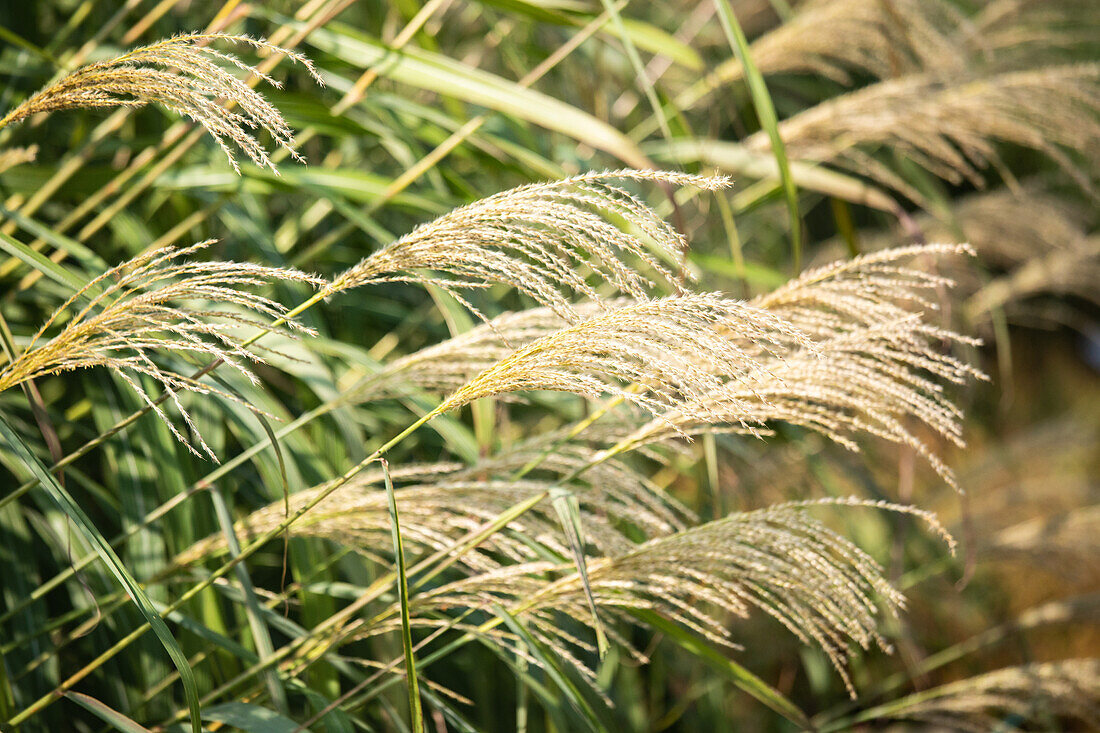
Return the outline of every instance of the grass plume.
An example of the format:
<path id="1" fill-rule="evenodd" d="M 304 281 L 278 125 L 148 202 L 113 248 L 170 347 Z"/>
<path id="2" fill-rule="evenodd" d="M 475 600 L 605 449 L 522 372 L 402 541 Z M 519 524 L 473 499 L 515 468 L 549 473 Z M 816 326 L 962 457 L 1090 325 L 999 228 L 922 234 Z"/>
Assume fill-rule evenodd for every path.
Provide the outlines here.
<path id="1" fill-rule="evenodd" d="M 1007 724 L 1018 730 L 1030 722 L 1044 729 L 1058 721 L 1075 721 L 1091 729 L 1100 718 L 1100 659 L 1070 659 L 1003 668 L 923 691 L 860 715 L 865 720 L 886 719 L 916 721 L 939 728 L 978 733 L 1000 728 Z"/>
<path id="2" fill-rule="evenodd" d="M 513 474 L 542 452 L 538 443 L 509 451 L 468 466 L 460 463 L 407 464 L 392 470 L 394 481 L 402 484 L 395 493 L 407 545 L 428 553 L 436 551 L 517 503 L 550 488 L 590 464 L 597 451 L 578 445 L 566 444 L 539 462 L 539 478 L 516 480 Z M 685 528 L 694 517 L 639 473 L 621 462 L 610 460 L 584 470 L 584 483 L 575 478 L 568 484 L 578 497 L 587 539 L 596 553 L 608 555 L 624 552 L 634 544 L 629 538 L 635 531 L 646 537 L 658 537 Z M 362 472 L 338 492 L 322 501 L 295 526 L 295 536 L 323 538 L 354 549 L 388 565 L 386 493 L 381 490 L 383 476 L 380 469 Z M 513 563 L 536 560 L 538 546 L 563 555 L 568 552 L 558 519 L 549 505 L 541 505 L 486 541 L 485 548 L 463 557 L 460 564 L 469 572 L 483 572 L 500 568 L 501 558 Z M 239 537 L 252 538 L 267 532 L 285 518 L 288 505 L 279 499 L 239 520 L 234 529 Z M 215 534 L 191 546 L 175 559 L 181 568 L 227 551 L 225 535 Z M 293 493 L 288 503 L 291 513 L 313 501 L 324 486 Z"/>
<path id="3" fill-rule="evenodd" d="M 787 339 L 806 341 L 797 331 L 772 314 L 739 301 L 711 294 L 689 294 L 631 304 L 608 311 L 533 341 L 484 371 L 441 404 L 441 410 L 452 410 L 478 398 L 524 390 L 549 390 L 570 392 L 592 398 L 608 392 L 657 414 L 678 405 L 695 404 L 727 379 L 758 369 L 758 354 L 779 348 Z M 625 389 L 636 382 L 642 390 Z"/>
<path id="4" fill-rule="evenodd" d="M 116 373 L 165 421 L 175 437 L 190 449 L 217 459 L 203 440 L 177 395 L 181 391 L 215 394 L 240 401 L 227 392 L 159 365 L 154 358 L 169 352 L 198 355 L 224 361 L 252 381 L 257 381 L 244 364 L 249 361 L 263 362 L 262 352 L 246 345 L 234 331 L 243 326 L 266 326 L 264 319 L 279 319 L 288 311 L 279 303 L 248 290 L 283 280 L 319 285 L 321 280 L 295 270 L 224 261 L 201 262 L 191 258 L 214 242 L 210 240 L 187 247 L 151 250 L 99 275 L 58 308 L 30 339 L 23 351 L 0 371 L 0 392 L 33 379 L 80 369 L 104 366 Z M 139 376 L 151 377 L 172 395 L 173 404 L 195 436 L 196 447 L 175 426 L 138 383 Z M 51 325 L 64 320 L 62 329 L 50 339 L 44 338 Z M 287 334 L 303 330 L 293 321 L 288 322 Z M 190 309 L 181 306 L 187 302 L 202 304 Z"/>
<path id="5" fill-rule="evenodd" d="M 853 544 L 806 513 L 807 504 L 792 503 L 741 513 L 643 543 L 624 555 L 590 561 L 588 576 L 599 609 L 622 620 L 634 620 L 630 610 L 648 611 L 685 626 L 716 643 L 735 647 L 724 614 L 745 618 L 754 610 L 772 616 L 802 641 L 822 647 L 854 695 L 845 667 L 851 642 L 865 649 L 875 645 L 889 651 L 890 646 L 878 631 L 879 608 L 895 615 L 904 605 L 903 596 L 888 583 L 877 563 Z M 561 630 L 560 617 L 586 618 L 586 602 L 578 575 L 570 573 L 548 584 L 544 577 L 550 566 L 542 562 L 526 567 L 521 565 L 454 583 L 424 595 L 420 601 L 431 607 L 480 607 L 498 601 L 527 620 L 538 637 L 569 658 L 579 642 Z M 882 504 L 881 508 L 909 511 L 904 507 Z"/>
<path id="6" fill-rule="evenodd" d="M 637 268 L 643 265 L 673 288 L 676 280 L 660 260 L 679 261 L 687 247 L 686 239 L 643 202 L 614 181 L 637 181 L 714 190 L 728 186 L 728 179 L 662 171 L 619 170 L 584 174 L 556 181 L 518 187 L 464 206 L 421 226 L 378 251 L 337 277 L 326 292 L 332 294 L 369 283 L 403 281 L 426 282 L 449 289 L 484 288 L 496 282 L 511 285 L 572 323 L 579 318 L 562 291 L 600 302 L 600 294 L 588 281 L 589 274 L 622 294 L 640 298 L 648 296 L 653 285 Z M 446 274 L 450 279 L 420 274 L 419 269 Z M 626 222 L 622 229 L 608 218 Z"/>
<path id="7" fill-rule="evenodd" d="M 304 66 L 317 83 L 322 83 L 311 62 L 301 54 L 250 36 L 215 33 L 195 33 L 178 35 L 128 52 L 118 57 L 85 65 L 53 82 L 21 103 L 0 120 L 0 129 L 35 115 L 76 108 L 139 107 L 148 104 L 157 104 L 189 118 L 201 125 L 216 141 L 239 174 L 239 168 L 230 142 L 258 165 L 276 170 L 267 151 L 252 131 L 259 129 L 267 131 L 276 143 L 297 160 L 303 160 L 295 150 L 293 134 L 279 111 L 246 83 L 233 74 L 229 68 L 254 75 L 279 88 L 280 83 L 232 54 L 216 50 L 209 44 L 222 42 L 245 45 L 261 51 L 281 54 Z M 235 104 L 240 111 L 234 112 L 227 103 Z"/>
<path id="8" fill-rule="evenodd" d="M 888 250 L 815 268 L 774 291 L 752 301 L 753 306 L 774 315 L 812 341 L 812 349 L 795 347 L 761 357 L 758 368 L 740 374 L 683 406 L 661 415 L 624 440 L 635 445 L 676 433 L 700 432 L 717 423 L 738 428 L 781 421 L 815 430 L 850 449 L 858 450 L 857 435 L 868 434 L 914 448 L 950 485 L 957 486 L 951 471 L 906 423 L 914 419 L 961 447 L 961 413 L 947 397 L 941 382 L 959 384 L 983 374 L 940 348 L 941 344 L 975 345 L 974 340 L 924 321 L 921 313 L 938 309 L 929 294 L 950 283 L 945 277 L 899 264 L 916 257 L 933 258 L 972 252 L 966 245 L 927 245 Z"/>
<path id="9" fill-rule="evenodd" d="M 1100 151 L 1100 65 L 1087 63 L 999 73 L 975 78 L 960 74 L 947 78 L 933 74 L 917 74 L 882 82 L 814 106 L 782 122 L 779 129 L 791 155 L 800 159 L 840 164 L 897 190 L 919 203 L 924 197 L 889 168 L 866 151 L 869 147 L 886 146 L 903 154 L 945 180 L 958 184 L 967 181 L 981 187 L 986 169 L 1006 170 L 996 144 L 1011 143 L 1046 154 L 1086 190 L 1093 191 L 1092 175 L 1082 161 L 1094 160 Z M 769 140 L 759 132 L 745 141 L 751 149 L 768 150 Z"/>

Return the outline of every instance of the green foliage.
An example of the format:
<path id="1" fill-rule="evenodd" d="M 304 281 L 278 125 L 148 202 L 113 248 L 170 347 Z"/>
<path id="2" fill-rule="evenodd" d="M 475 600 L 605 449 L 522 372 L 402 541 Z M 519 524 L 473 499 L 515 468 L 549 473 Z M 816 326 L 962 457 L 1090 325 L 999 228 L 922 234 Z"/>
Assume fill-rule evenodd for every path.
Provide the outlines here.
<path id="1" fill-rule="evenodd" d="M 479 0 L 172 3 L 53 0 L 0 7 L 0 496 L 0 730 L 608 730 L 839 730 L 897 725 L 1050 730 L 1096 723 L 1099 647 L 1082 630 L 1097 619 L 1100 387 L 1079 346 L 1095 349 L 1100 247 L 1095 203 L 1100 153 L 1100 9 L 1070 0 L 678 0 L 674 2 Z"/>

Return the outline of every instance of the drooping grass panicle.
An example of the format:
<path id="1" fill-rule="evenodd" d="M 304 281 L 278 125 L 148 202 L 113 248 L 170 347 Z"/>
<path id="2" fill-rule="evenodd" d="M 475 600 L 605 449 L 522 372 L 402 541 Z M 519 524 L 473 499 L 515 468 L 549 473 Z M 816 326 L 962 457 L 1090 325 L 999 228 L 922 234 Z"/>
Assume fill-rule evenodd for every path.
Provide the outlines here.
<path id="1" fill-rule="evenodd" d="M 753 59 L 765 74 L 796 73 L 815 74 L 848 85 L 868 75 L 881 81 L 924 73 L 953 74 L 978 68 L 1002 70 L 1033 60 L 1035 48 L 1043 50 L 1049 59 L 1051 50 L 1080 44 L 1083 38 L 1066 31 L 1067 22 L 1082 22 L 1083 8 L 1072 0 L 1002 0 L 984 3 L 975 14 L 969 14 L 956 3 L 943 0 L 894 0 L 884 3 L 861 0 L 808 0 L 799 3 L 791 18 L 753 41 Z M 717 66 L 705 82 L 711 88 L 742 78 L 743 72 L 736 58 Z M 1095 13 L 1084 28 L 1095 28 Z"/>
<path id="2" fill-rule="evenodd" d="M 872 710 L 862 716 L 866 719 L 918 721 L 937 728 L 979 733 L 1004 727 L 1008 720 L 1016 730 L 1030 723 L 1047 729 L 1047 725 L 1072 722 L 1084 724 L 1085 729 L 1093 729 L 1100 720 L 1100 659 L 1068 659 L 1003 668 L 922 691 Z"/>
<path id="3" fill-rule="evenodd" d="M 233 262 L 195 260 L 193 256 L 214 242 L 210 240 L 187 247 L 151 250 L 97 276 L 55 311 L 31 338 L 22 352 L 0 372 L 0 391 L 38 377 L 103 365 L 116 373 L 153 408 L 185 446 L 198 452 L 143 390 L 134 377 L 141 375 L 151 377 L 169 392 L 185 423 L 194 431 L 199 450 L 214 458 L 178 398 L 179 390 L 218 395 L 239 401 L 235 396 L 217 388 L 158 365 L 156 357 L 171 352 L 199 355 L 228 363 L 253 382 L 255 378 L 243 364 L 247 361 L 264 362 L 260 347 L 247 345 L 236 332 L 243 326 L 265 327 L 270 319 L 282 319 L 288 310 L 276 301 L 251 291 L 280 280 L 319 284 L 323 281 L 296 270 Z M 50 339 L 44 338 L 51 325 L 65 319 L 63 328 Z M 290 335 L 305 330 L 291 319 L 282 331 Z"/>
<path id="4" fill-rule="evenodd" d="M 961 447 L 961 414 L 944 391 L 943 382 L 960 384 L 971 378 L 984 378 L 980 371 L 941 349 L 943 345 L 973 345 L 977 342 L 925 321 L 923 312 L 936 309 L 930 293 L 951 283 L 942 275 L 904 265 L 904 260 L 970 253 L 967 245 L 922 245 L 874 253 L 814 269 L 752 302 L 756 307 L 776 315 L 814 340 L 813 351 L 795 348 L 763 359 L 760 368 L 737 376 L 702 397 L 698 403 L 668 412 L 639 429 L 627 441 L 635 445 L 668 435 L 672 429 L 687 433 L 705 429 L 716 422 L 737 426 L 786 422 L 815 430 L 850 449 L 858 449 L 856 438 L 865 433 L 910 447 L 927 460 L 946 481 L 957 488 L 952 472 L 907 423 L 917 421 Z"/>
<path id="5" fill-rule="evenodd" d="M 612 393 L 657 415 L 678 405 L 695 404 L 730 378 L 759 369 L 760 355 L 784 349 L 790 339 L 812 347 L 798 331 L 765 310 L 714 294 L 688 294 L 630 304 L 598 315 L 535 340 L 490 367 L 453 394 L 441 406 L 440 410 L 452 410 L 478 398 L 527 390 L 567 391 L 590 397 Z M 626 389 L 636 383 L 641 389 Z"/>
<path id="6" fill-rule="evenodd" d="M 888 4 L 855 0 L 811 0 L 802 3 L 791 19 L 753 42 L 752 48 L 754 61 L 768 73 L 813 73 L 847 84 L 853 83 L 853 74 L 871 74 L 880 80 L 932 68 L 959 66 L 964 60 L 953 37 L 963 18 L 959 8 L 943 0 L 896 0 Z"/>
<path id="7" fill-rule="evenodd" d="M 458 389 L 484 370 L 506 357 L 516 349 L 538 338 L 549 335 L 566 326 L 568 322 L 549 307 L 540 307 L 522 311 L 504 313 L 468 331 L 389 362 L 363 392 L 362 398 L 398 393 L 403 387 L 413 386 L 434 391 L 449 392 Z M 613 307 L 625 304 L 627 300 L 617 299 L 604 304 L 591 302 L 573 305 L 574 310 L 581 318 L 585 318 L 606 307 Z"/>
<path id="8" fill-rule="evenodd" d="M 1001 190 L 979 193 L 961 200 L 954 212 L 962 232 L 973 245 L 983 265 L 992 271 L 993 278 L 980 281 L 974 272 L 959 267 L 955 278 L 961 281 L 967 298 L 965 312 L 971 319 L 980 319 L 1000 307 L 1014 320 L 1031 317 L 1042 304 L 1037 296 L 1068 295 L 1087 303 L 1100 304 L 1100 294 L 1094 284 L 1100 281 L 1100 237 L 1090 234 L 1091 208 L 1073 204 L 1055 193 L 1050 186 L 1028 180 L 1015 191 Z M 947 226 L 934 222 L 923 223 L 930 234 L 946 235 Z"/>
<path id="9" fill-rule="evenodd" d="M 456 474 L 471 479 L 481 476 L 515 477 L 517 471 L 530 471 L 524 475 L 546 477 L 560 482 L 568 479 L 570 488 L 582 499 L 592 492 L 598 493 L 603 501 L 618 509 L 608 513 L 632 525 L 646 537 L 656 537 L 686 528 L 699 520 L 694 513 L 628 463 L 612 458 L 605 459 L 599 451 L 617 441 L 583 442 L 568 427 L 532 438 L 496 455 L 486 458 Z M 586 430 L 583 437 L 592 437 Z"/>
<path id="10" fill-rule="evenodd" d="M 938 258 L 955 255 L 975 255 L 969 244 L 935 243 L 891 248 L 829 263 L 806 271 L 778 288 L 751 301 L 756 306 L 781 314 L 785 318 L 799 323 L 801 327 L 816 335 L 831 335 L 852 328 L 897 320 L 911 314 L 914 309 L 936 311 L 940 306 L 928 296 L 938 289 L 952 285 L 951 279 L 928 270 L 903 264 L 921 258 L 933 262 Z"/>
<path id="11" fill-rule="evenodd" d="M 845 665 L 852 642 L 865 649 L 874 645 L 889 651 L 890 646 L 878 631 L 880 609 L 896 615 L 905 599 L 885 579 L 878 564 L 863 551 L 806 513 L 804 506 L 792 504 L 736 514 L 642 544 L 622 556 L 591 560 L 587 573 L 597 605 L 610 616 L 632 621 L 631 610 L 651 611 L 691 629 L 717 644 L 732 645 L 733 638 L 724 615 L 747 617 L 753 609 L 775 618 L 805 643 L 820 645 L 852 691 Z M 565 566 L 566 575 L 549 583 L 545 580 L 546 564 L 508 568 L 491 575 L 461 580 L 421 596 L 417 601 L 431 607 L 481 607 L 494 599 L 522 617 L 553 648 L 567 654 L 576 644 L 561 629 L 561 616 L 586 619 L 586 602 L 579 577 Z"/>
<path id="12" fill-rule="evenodd" d="M 953 300 L 965 302 L 963 312 L 968 323 L 989 328 L 988 318 L 993 309 L 1002 309 L 1010 321 L 1035 323 L 1054 314 L 1047 309 L 1053 296 L 1071 296 L 1086 303 L 1100 304 L 1100 294 L 1094 284 L 1100 280 L 1100 238 L 1091 233 L 1092 207 L 1058 193 L 1067 182 L 1059 176 L 1049 179 L 1027 179 L 1005 188 L 982 191 L 957 199 L 948 216 L 927 214 L 914 217 L 917 228 L 933 241 L 948 241 L 959 236 L 971 245 L 981 267 L 975 267 L 964 251 L 958 258 L 945 251 L 939 269 L 956 283 L 952 289 Z M 882 251 L 892 247 L 893 232 L 870 231 L 860 234 L 865 251 Z M 1060 303 L 1055 320 L 1074 325 L 1080 323 L 1075 309 Z M 837 239 L 829 244 L 830 251 L 841 251 L 845 244 Z"/>
<path id="13" fill-rule="evenodd" d="M 972 63 L 979 63 L 1001 70 L 1032 68 L 1048 64 L 1052 58 L 1073 57 L 1073 49 L 1081 49 L 1094 40 L 1100 25 L 1100 13 L 1094 4 L 1083 4 L 1074 0 L 999 0 L 995 2 L 987 2 L 965 23 L 960 25 L 960 41 L 971 49 Z"/>
<path id="14" fill-rule="evenodd" d="M 571 324 L 549 307 L 538 307 L 522 311 L 504 313 L 466 332 L 388 362 L 380 372 L 366 384 L 355 398 L 364 400 L 397 395 L 411 387 L 439 392 L 453 392 L 471 381 L 479 374 L 512 354 L 517 349 L 538 339 L 552 334 Z M 635 303 L 631 298 L 615 298 L 600 302 L 590 301 L 572 304 L 572 308 L 582 321 L 608 310 L 614 310 Z"/>
<path id="15" fill-rule="evenodd" d="M 763 74 L 814 74 L 848 86 L 860 78 L 890 79 L 935 68 L 963 68 L 968 60 L 956 38 L 959 9 L 947 0 L 895 0 L 887 4 L 862 0 L 810 0 L 798 3 L 791 17 L 753 40 L 751 46 L 753 61 Z M 744 66 L 734 54 L 675 97 L 678 109 L 690 109 L 744 81 Z M 743 19 L 743 3 L 737 3 L 737 16 Z"/>
<path id="16" fill-rule="evenodd" d="M 519 481 L 508 476 L 533 456 L 526 450 L 466 466 L 455 463 L 411 464 L 394 469 L 392 478 L 404 484 L 395 493 L 407 547 L 428 553 L 445 548 L 457 538 L 499 515 L 509 507 L 552 487 L 591 457 L 594 452 L 573 450 L 551 457 L 540 467 L 545 476 Z M 599 555 L 627 552 L 634 544 L 625 528 L 630 526 L 646 537 L 660 536 L 684 527 L 683 513 L 659 495 L 645 478 L 622 464 L 607 460 L 586 477 L 589 485 L 569 484 L 579 501 L 587 539 Z M 389 562 L 387 495 L 382 488 L 382 471 L 365 471 L 314 508 L 295 525 L 295 536 L 323 538 L 350 547 L 388 566 Z M 527 563 L 537 558 L 537 545 L 564 556 L 569 550 L 552 506 L 543 503 L 486 540 L 484 547 L 463 557 L 459 565 L 468 572 L 484 572 L 498 568 L 502 560 Z M 277 526 L 285 518 L 288 505 L 279 499 L 238 521 L 234 530 L 242 539 L 258 536 Z M 175 558 L 180 568 L 227 551 L 228 545 L 222 533 L 196 543 Z M 288 501 L 291 513 L 313 502 L 324 486 L 294 493 Z"/>
<path id="17" fill-rule="evenodd" d="M 1100 504 L 1091 503 L 1064 511 L 1049 509 L 1041 515 L 1014 522 L 997 530 L 988 516 L 981 518 L 981 533 L 978 539 L 979 550 L 987 562 L 1024 564 L 1068 577 L 1100 578 L 1100 563 L 1096 562 L 1100 554 Z M 1054 477 L 1054 481 L 1066 481 L 1061 477 Z M 1000 518 L 999 524 L 1004 524 L 1006 519 Z"/>
<path id="18" fill-rule="evenodd" d="M 369 283 L 400 281 L 427 282 L 450 289 L 481 288 L 501 282 L 518 289 L 572 323 L 579 318 L 563 291 L 596 301 L 602 300 L 590 278 L 611 286 L 619 293 L 637 298 L 649 297 L 652 284 L 639 268 L 644 267 L 676 289 L 676 280 L 660 260 L 676 260 L 688 246 L 685 239 L 642 201 L 614 182 L 619 181 L 649 182 L 714 190 L 728 186 L 728 179 L 662 171 L 624 170 L 583 174 L 558 181 L 521 186 L 469 204 L 421 226 L 378 251 L 338 276 L 326 291 L 331 294 Z M 419 270 L 443 273 L 446 277 L 426 277 Z"/>
<path id="19" fill-rule="evenodd" d="M 979 76 L 920 74 L 882 82 L 817 105 L 784 121 L 779 127 L 789 153 L 795 158 L 840 164 L 896 190 L 915 201 L 924 202 L 924 196 L 868 151 L 872 146 L 887 146 L 904 154 L 934 174 L 953 183 L 968 181 L 983 186 L 985 169 L 1006 170 L 996 144 L 1008 142 L 1046 154 L 1087 191 L 1094 191 L 1092 175 L 1083 161 L 1094 160 L 1100 150 L 1100 65 L 1084 63 Z M 766 136 L 758 132 L 745 143 L 754 150 L 767 150 L 770 144 Z"/>
<path id="20" fill-rule="evenodd" d="M 0 122 L 0 128 L 38 114 L 73 108 L 137 106 L 158 104 L 187 117 L 202 125 L 224 151 L 235 170 L 240 171 L 230 142 L 258 165 L 275 170 L 274 163 L 252 130 L 265 129 L 276 143 L 297 160 L 303 160 L 294 147 L 293 134 L 278 110 L 227 67 L 253 74 L 276 86 L 281 86 L 277 81 L 231 54 L 216 50 L 208 44 L 220 41 L 247 45 L 261 51 L 281 54 L 303 65 L 317 83 L 322 82 L 311 62 L 301 54 L 249 36 L 214 33 L 196 33 L 177 36 L 135 49 L 118 57 L 85 65 L 48 85 L 13 109 Z M 230 103 L 237 106 L 239 112 L 230 109 Z"/>

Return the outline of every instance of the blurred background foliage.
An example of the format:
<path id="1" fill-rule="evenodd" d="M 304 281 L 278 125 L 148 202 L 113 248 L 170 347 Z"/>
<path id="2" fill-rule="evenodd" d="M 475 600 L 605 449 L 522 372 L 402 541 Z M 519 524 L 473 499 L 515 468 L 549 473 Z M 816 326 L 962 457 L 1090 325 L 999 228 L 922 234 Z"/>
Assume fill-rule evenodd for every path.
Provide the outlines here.
<path id="1" fill-rule="evenodd" d="M 762 618 L 736 622 L 737 659 L 825 727 L 907 694 L 1012 665 L 1100 655 L 1100 310 L 1100 236 L 1096 204 L 1100 154 L 1100 4 L 1054 0 L 764 0 L 637 2 L 622 0 L 304 0 L 43 0 L 0 4 L 0 109 L 7 110 L 63 71 L 184 30 L 220 30 L 266 37 L 314 59 L 326 87 L 286 62 L 270 71 L 284 88 L 263 91 L 292 125 L 308 167 L 280 159 L 279 174 L 246 164 L 238 177 L 202 130 L 159 108 L 59 113 L 0 131 L 3 150 L 35 145 L 34 158 L 0 171 L 0 230 L 58 263 L 92 274 L 152 247 L 218 238 L 210 257 L 294 266 L 330 277 L 422 222 L 463 204 L 525 182 L 624 166 L 729 173 L 733 193 L 646 196 L 693 244 L 687 260 L 705 288 L 747 297 L 774 288 L 802 266 L 894 245 L 926 241 L 970 241 L 980 256 L 953 269 L 961 287 L 943 294 L 943 321 L 986 340 L 978 355 L 991 380 L 962 393 L 968 449 L 940 448 L 966 493 L 955 493 L 909 451 L 871 443 L 858 455 L 791 428 L 764 443 L 744 436 L 707 436 L 646 471 L 705 520 L 790 499 L 856 494 L 934 508 L 962 542 L 957 558 L 911 521 L 868 511 L 830 512 L 828 522 L 884 563 L 909 599 L 909 610 L 886 629 L 898 652 L 859 655 L 851 667 L 859 698 L 852 702 L 825 659 Z M 291 711 L 305 721 L 365 676 L 356 659 L 388 660 L 401 655 L 398 635 L 381 636 L 314 663 L 280 693 L 263 674 L 235 680 L 264 649 L 307 633 L 375 578 L 378 567 L 335 543 L 300 538 L 272 545 L 248 562 L 251 577 L 218 584 L 169 619 L 205 694 L 216 691 L 207 725 L 282 731 L 231 700 Z M 155 602 L 165 604 L 202 576 L 202 567 L 167 576 L 175 555 L 219 529 L 220 504 L 236 517 L 281 498 L 284 484 L 276 454 L 264 449 L 224 471 L 183 449 L 159 422 L 147 419 L 68 467 L 64 477 L 106 537 L 128 533 L 118 552 Z M 54 506 L 32 493 L 0 506 L 0 710 L 20 711 L 129 632 L 141 618 L 97 563 L 26 599 L 89 551 Z M 304 363 L 260 368 L 262 387 L 224 373 L 228 386 L 285 423 L 342 395 L 383 362 L 472 327 L 476 321 L 445 293 L 393 283 L 337 296 L 302 316 L 320 335 L 308 345 L 276 342 Z M 789 730 L 793 725 L 736 689 L 708 654 L 660 633 L 633 631 L 633 642 L 652 658 L 643 666 L 614 650 L 595 668 L 613 706 L 598 714 L 599 725 L 624 731 Z M 474 704 L 425 688 L 429 729 L 514 730 L 521 710 L 530 731 L 583 729 L 569 690 L 536 671 L 513 670 L 492 648 L 476 646 L 436 662 L 423 676 Z M 435 402 L 416 392 L 366 404 L 347 402 L 280 439 L 288 487 L 313 486 L 343 471 Z M 391 457 L 472 461 L 582 415 L 574 397 L 537 395 L 532 406 L 485 402 L 417 433 Z M 160 646 L 150 637 L 141 640 L 76 687 L 138 721 L 179 723 L 187 709 Z M 111 373 L 100 370 L 41 380 L 38 387 L 60 445 L 74 449 L 141 406 Z M 0 308 L 17 339 L 27 336 L 69 293 L 8 252 L 0 257 Z M 234 403 L 195 401 L 192 410 L 213 451 L 226 458 L 269 440 L 263 424 Z M 400 686 L 326 717 L 312 730 L 399 730 L 408 725 Z M 37 713 L 24 730 L 101 730 L 100 715 L 65 699 Z M 470 297 L 489 316 L 524 306 L 523 296 L 499 286 Z M 23 393 L 7 390 L 0 407 L 26 435 L 38 434 Z M 147 525 L 145 515 L 166 501 L 210 487 L 216 502 L 199 497 Z M 309 295 L 302 285 L 279 284 L 272 297 L 295 304 Z M 740 49 L 720 21 L 731 10 L 748 42 Z M 5 496 L 26 478 L 8 455 Z M 769 131 L 782 137 L 789 165 L 778 164 Z M 257 598 L 263 634 L 250 627 Z"/>

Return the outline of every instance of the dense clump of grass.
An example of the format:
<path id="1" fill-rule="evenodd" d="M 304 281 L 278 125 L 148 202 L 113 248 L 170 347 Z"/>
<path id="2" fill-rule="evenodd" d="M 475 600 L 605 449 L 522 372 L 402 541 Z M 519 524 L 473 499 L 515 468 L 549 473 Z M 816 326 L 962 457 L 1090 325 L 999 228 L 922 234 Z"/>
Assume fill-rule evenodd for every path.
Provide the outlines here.
<path id="1" fill-rule="evenodd" d="M 399 4 L 323 0 L 261 9 L 226 3 L 222 10 L 84 6 L 75 16 L 4 28 L 0 62 L 20 72 L 0 99 L 0 282 L 0 460 L 16 479 L 0 498 L 0 728 L 121 729 L 462 730 L 843 729 L 903 722 L 964 730 L 1093 723 L 1100 694 L 1094 660 L 1034 654 L 1009 664 L 991 646 L 1096 617 L 1087 586 L 1067 580 L 1033 609 L 1008 620 L 965 606 L 1009 558 L 1088 570 L 1094 512 L 1087 451 L 1071 450 L 1096 432 L 1083 416 L 1028 465 L 1050 464 L 1040 508 L 1024 511 L 998 494 L 1001 465 L 1019 465 L 1019 446 L 997 447 L 985 371 L 1013 378 L 1011 350 L 1023 312 L 1045 324 L 1090 322 L 1098 255 L 1091 201 L 1100 131 L 1093 12 L 1068 3 L 843 0 L 679 2 L 666 6 L 428 3 L 407 15 Z M 176 36 L 182 17 L 209 29 Z"/>

